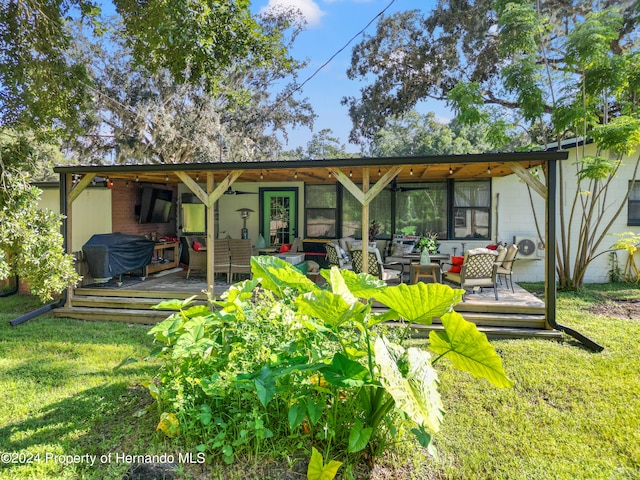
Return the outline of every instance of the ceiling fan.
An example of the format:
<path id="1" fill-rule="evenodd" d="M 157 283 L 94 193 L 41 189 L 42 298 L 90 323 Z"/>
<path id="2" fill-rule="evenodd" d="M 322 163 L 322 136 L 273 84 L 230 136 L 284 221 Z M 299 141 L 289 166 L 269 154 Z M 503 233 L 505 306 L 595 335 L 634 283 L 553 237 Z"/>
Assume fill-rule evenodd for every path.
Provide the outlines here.
<path id="1" fill-rule="evenodd" d="M 427 186 L 415 187 L 406 187 L 398 186 L 397 182 L 394 179 L 394 181 L 390 183 L 388 187 L 385 188 L 393 192 L 400 192 L 400 193 L 404 192 L 413 191 L 423 190 L 427 190 L 431 189 Z"/>
<path id="2" fill-rule="evenodd" d="M 231 186 L 229 186 L 227 190 L 223 193 L 226 195 L 234 195 L 253 194 L 258 194 L 258 192 L 251 192 L 245 191 L 233 190 Z"/>

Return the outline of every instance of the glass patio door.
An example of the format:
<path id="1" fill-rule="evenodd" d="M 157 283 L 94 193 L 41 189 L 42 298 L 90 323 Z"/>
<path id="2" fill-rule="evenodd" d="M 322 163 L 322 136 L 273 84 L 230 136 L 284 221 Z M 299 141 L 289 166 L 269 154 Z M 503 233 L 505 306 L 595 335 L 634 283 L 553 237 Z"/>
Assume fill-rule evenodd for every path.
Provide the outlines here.
<path id="1" fill-rule="evenodd" d="M 297 192 L 295 189 L 291 190 L 261 190 L 262 218 L 262 234 L 268 246 L 272 246 L 284 244 L 292 244 L 297 234 L 297 227 L 296 223 L 297 213 Z"/>

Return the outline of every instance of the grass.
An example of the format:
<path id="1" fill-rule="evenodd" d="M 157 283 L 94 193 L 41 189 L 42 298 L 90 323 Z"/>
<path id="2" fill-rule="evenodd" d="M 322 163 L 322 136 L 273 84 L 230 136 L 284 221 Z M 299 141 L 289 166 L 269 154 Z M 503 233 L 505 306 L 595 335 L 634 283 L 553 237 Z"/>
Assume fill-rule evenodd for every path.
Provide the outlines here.
<path id="1" fill-rule="evenodd" d="M 590 286 L 577 294 L 559 293 L 558 321 L 583 333 L 604 346 L 604 352 L 592 353 L 568 336 L 559 342 L 543 340 L 500 340 L 493 343 L 503 359 L 506 371 L 515 384 L 513 389 L 498 389 L 452 369 L 445 359 L 438 364 L 446 413 L 444 426 L 436 437 L 439 459 L 426 458 L 418 448 L 407 458 L 398 459 L 392 455 L 378 460 L 363 478 L 468 479 L 640 479 L 640 320 L 610 316 L 603 307 L 608 301 L 629 304 L 635 299 L 631 285 Z M 20 313 L 38 307 L 34 300 L 16 296 L 0 299 L 0 390 L 4 401 L 0 403 L 0 452 L 72 454 L 157 454 L 180 449 L 155 436 L 156 413 L 140 383 L 153 376 L 153 365 L 142 362 L 113 370 L 124 358 L 143 357 L 152 349 L 147 327 L 114 323 L 90 323 L 42 316 L 17 327 L 8 327 L 8 321 Z M 129 465 L 121 463 L 63 465 L 55 462 L 39 462 L 26 465 L 0 465 L 0 478 L 15 479 L 120 479 Z M 204 476 L 199 468 L 184 464 L 182 478 L 261 478 L 254 465 L 237 465 L 230 471 L 213 464 Z"/>

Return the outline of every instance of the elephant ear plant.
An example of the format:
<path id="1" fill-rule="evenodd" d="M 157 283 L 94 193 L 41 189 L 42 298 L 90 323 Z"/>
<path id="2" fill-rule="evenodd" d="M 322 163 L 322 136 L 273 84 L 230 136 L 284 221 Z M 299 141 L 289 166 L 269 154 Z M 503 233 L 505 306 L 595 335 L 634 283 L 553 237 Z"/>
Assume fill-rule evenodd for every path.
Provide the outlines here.
<path id="1" fill-rule="evenodd" d="M 253 280 L 232 287 L 220 300 L 212 301 L 213 311 L 171 301 L 164 305 L 182 309 L 150 331 L 162 345 L 156 352 L 165 359 L 164 369 L 152 388 L 162 413 L 175 415 L 187 441 L 196 440 L 199 451 L 220 452 L 228 462 L 239 455 L 278 454 L 271 449 L 291 442 L 292 450 L 314 451 L 309 467 L 309 478 L 333 478 L 336 462 L 324 464 L 323 458 L 357 459 L 359 452 L 376 455 L 411 431 L 420 444 L 435 455 L 432 439 L 443 422 L 443 407 L 438 388 L 438 375 L 434 365 L 443 357 L 449 357 L 455 367 L 502 388 L 511 386 L 499 357 L 485 336 L 453 309 L 464 293 L 441 284 L 424 284 L 389 286 L 372 276 L 335 268 L 321 271 L 327 285 L 321 289 L 291 265 L 273 256 L 252 257 Z M 434 317 L 440 318 L 444 329 L 430 332 L 429 349 L 406 346 L 411 325 L 430 325 Z"/>

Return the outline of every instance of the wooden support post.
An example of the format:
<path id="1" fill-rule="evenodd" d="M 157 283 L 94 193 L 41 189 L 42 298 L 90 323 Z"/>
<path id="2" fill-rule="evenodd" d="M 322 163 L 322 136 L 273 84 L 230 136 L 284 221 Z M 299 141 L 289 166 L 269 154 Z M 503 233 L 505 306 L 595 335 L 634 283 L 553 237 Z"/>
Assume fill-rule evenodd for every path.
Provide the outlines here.
<path id="1" fill-rule="evenodd" d="M 207 242 L 207 265 L 206 269 L 207 275 L 207 289 L 212 297 L 214 293 L 214 259 L 214 233 L 215 227 L 214 223 L 215 217 L 215 202 L 210 203 L 212 204 L 206 206 L 207 218 L 206 234 Z M 210 199 L 211 195 L 214 191 L 214 179 L 213 172 L 207 172 L 207 193 Z"/>
<path id="2" fill-rule="evenodd" d="M 362 204 L 362 268 L 363 272 L 369 272 L 368 257 L 369 243 L 368 239 L 369 219 L 369 203 L 367 202 Z M 369 190 L 370 176 L 370 172 L 369 167 L 364 167 L 362 173 L 362 191 L 365 198 Z"/>
<path id="3" fill-rule="evenodd" d="M 90 182 L 93 177 L 85 176 L 82 180 L 89 180 L 76 186 L 75 191 L 79 193 L 72 197 L 73 177 L 71 174 L 61 174 L 60 199 L 61 214 L 66 217 L 63 221 L 63 233 L 65 253 L 70 254 L 73 252 L 72 236 L 72 205 L 73 201 L 79 194 Z M 65 307 L 71 307 L 74 294 L 74 286 L 68 286 Z"/>

